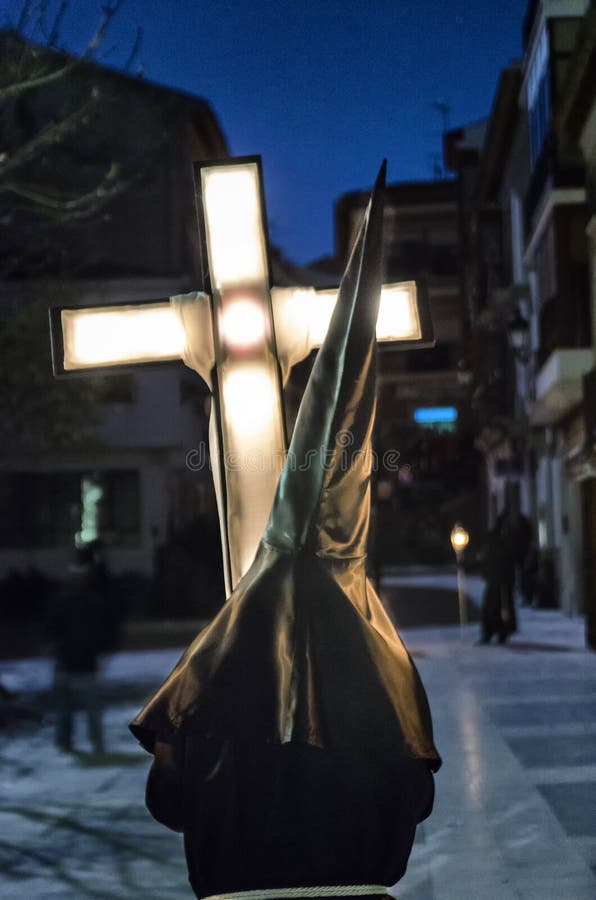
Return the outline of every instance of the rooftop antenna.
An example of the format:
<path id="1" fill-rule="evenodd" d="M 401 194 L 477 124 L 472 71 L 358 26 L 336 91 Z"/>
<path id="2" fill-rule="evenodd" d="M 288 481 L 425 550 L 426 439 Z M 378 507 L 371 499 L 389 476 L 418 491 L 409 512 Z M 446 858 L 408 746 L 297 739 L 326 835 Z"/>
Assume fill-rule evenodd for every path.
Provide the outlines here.
<path id="1" fill-rule="evenodd" d="M 450 104 L 445 100 L 440 98 L 433 101 L 432 107 L 441 115 L 442 134 L 449 130 Z"/>
<path id="2" fill-rule="evenodd" d="M 432 172 L 432 176 L 433 180 L 442 180 L 444 173 L 442 162 L 442 153 L 433 153 L 429 155 L 429 164 L 431 168 Z"/>
<path id="3" fill-rule="evenodd" d="M 441 121 L 441 129 L 440 131 L 441 145 L 443 136 L 449 129 L 450 105 L 445 99 L 438 98 L 433 101 L 432 106 L 435 111 L 439 113 Z M 432 167 L 433 171 L 433 178 L 438 179 L 445 177 L 445 171 L 443 163 L 442 145 L 441 150 L 438 154 L 432 154 L 433 163 Z"/>

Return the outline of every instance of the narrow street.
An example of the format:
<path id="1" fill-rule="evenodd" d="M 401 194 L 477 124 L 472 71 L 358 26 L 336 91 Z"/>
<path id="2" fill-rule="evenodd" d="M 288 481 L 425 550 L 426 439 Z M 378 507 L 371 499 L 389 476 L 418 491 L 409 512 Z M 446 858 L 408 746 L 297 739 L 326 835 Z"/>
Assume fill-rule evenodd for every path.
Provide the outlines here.
<path id="1" fill-rule="evenodd" d="M 477 646 L 478 623 L 465 625 L 462 642 L 458 625 L 404 629 L 402 635 L 422 674 L 432 707 L 437 744 L 445 762 L 436 779 L 435 813 L 419 829 L 407 874 L 392 893 L 401 900 L 585 900 L 596 896 L 596 654 L 584 650 L 583 620 L 570 620 L 556 611 L 520 609 L 518 632 L 507 646 Z M 153 822 L 144 808 L 144 786 L 150 757 L 131 738 L 126 724 L 179 657 L 179 650 L 116 653 L 107 661 L 104 676 L 108 704 L 105 714 L 107 755 L 98 759 L 89 754 L 83 722 L 78 722 L 80 753 L 68 757 L 53 747 L 51 715 L 45 716 L 42 725 L 17 724 L 0 732 L 0 897 L 4 900 L 83 900 L 88 897 L 163 900 L 189 898 L 181 838 Z M 51 682 L 51 663 L 46 659 L 0 661 L 0 679 L 6 688 L 43 698 Z M 387 577 L 382 590 L 393 609 L 401 587 L 441 587 L 453 602 L 453 576 L 431 577 L 422 575 L 409 578 Z M 472 601 L 479 601 L 481 582 L 470 578 L 466 586 Z"/>

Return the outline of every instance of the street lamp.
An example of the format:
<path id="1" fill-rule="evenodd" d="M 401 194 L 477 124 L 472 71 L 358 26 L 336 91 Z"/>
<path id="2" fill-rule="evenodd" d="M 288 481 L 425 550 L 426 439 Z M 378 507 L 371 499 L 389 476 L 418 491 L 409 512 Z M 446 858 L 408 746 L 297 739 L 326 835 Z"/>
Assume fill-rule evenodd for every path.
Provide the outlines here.
<path id="1" fill-rule="evenodd" d="M 460 640 L 463 641 L 463 627 L 467 622 L 466 606 L 464 588 L 464 578 L 462 561 L 463 553 L 469 542 L 469 533 L 460 523 L 456 523 L 453 528 L 450 535 L 451 544 L 456 556 L 457 583 L 460 633 Z"/>

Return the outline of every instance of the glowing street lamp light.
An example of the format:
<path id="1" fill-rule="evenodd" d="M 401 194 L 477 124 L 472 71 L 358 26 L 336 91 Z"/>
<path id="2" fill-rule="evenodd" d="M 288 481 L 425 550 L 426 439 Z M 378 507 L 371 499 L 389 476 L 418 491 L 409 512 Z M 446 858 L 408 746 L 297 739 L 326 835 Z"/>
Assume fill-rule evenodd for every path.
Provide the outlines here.
<path id="1" fill-rule="evenodd" d="M 462 555 L 469 543 L 469 534 L 465 528 L 460 524 L 456 523 L 453 528 L 450 535 L 451 544 L 456 556 L 457 578 L 458 600 L 460 632 L 460 640 L 463 640 L 463 627 L 467 622 L 466 603 L 464 589 L 464 578 L 462 560 Z"/>
<path id="2" fill-rule="evenodd" d="M 451 532 L 450 538 L 453 549 L 458 559 L 468 545 L 469 541 L 469 534 L 461 524 L 456 523 Z"/>
<path id="3" fill-rule="evenodd" d="M 166 363 L 182 359 L 205 380 L 213 394 L 210 434 L 211 460 L 219 507 L 226 585 L 229 594 L 250 565 L 268 518 L 286 451 L 282 388 L 291 368 L 322 343 L 337 299 L 338 289 L 321 291 L 310 288 L 271 288 L 260 158 L 250 157 L 197 165 L 194 172 L 204 277 L 203 291 L 160 300 L 84 308 L 67 306 L 50 310 L 53 362 L 55 375 L 116 371 L 143 364 Z M 412 281 L 383 286 L 377 325 L 377 340 L 405 348 L 433 346 L 434 341 L 427 296 L 419 283 Z"/>

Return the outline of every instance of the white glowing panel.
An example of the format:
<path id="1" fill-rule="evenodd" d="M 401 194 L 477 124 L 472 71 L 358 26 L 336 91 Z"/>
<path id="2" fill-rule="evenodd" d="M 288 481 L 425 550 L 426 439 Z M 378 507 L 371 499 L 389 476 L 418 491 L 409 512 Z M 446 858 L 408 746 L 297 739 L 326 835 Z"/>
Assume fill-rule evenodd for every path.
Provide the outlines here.
<path id="1" fill-rule="evenodd" d="M 203 200 L 210 268 L 213 286 L 220 291 L 239 285 L 261 283 L 267 279 L 267 260 L 262 218 L 258 168 L 255 162 L 241 165 L 209 167 L 201 168 Z"/>
<path id="2" fill-rule="evenodd" d="M 72 370 L 168 360 L 181 358 L 186 343 L 182 325 L 169 303 L 142 306 L 100 307 L 89 309 L 66 309 L 61 311 L 64 353 L 64 370 Z"/>
<path id="3" fill-rule="evenodd" d="M 412 281 L 401 284 L 387 285 L 382 287 L 376 330 L 377 340 L 381 342 L 386 341 L 410 341 L 421 340 L 422 332 L 418 308 L 416 284 Z"/>
<path id="4" fill-rule="evenodd" d="M 304 311 L 308 333 L 308 341 L 311 348 L 319 347 L 323 342 L 328 329 L 332 314 L 337 301 L 338 291 L 334 289 L 327 291 L 313 292 L 308 301 Z"/>
<path id="5" fill-rule="evenodd" d="M 279 346 L 281 340 L 296 343 L 300 340 L 310 350 L 320 346 L 324 340 L 338 295 L 338 290 L 316 291 L 312 288 L 288 289 L 274 289 L 272 295 L 276 332 Z M 422 340 L 422 332 L 418 308 L 417 292 L 415 282 L 398 283 L 382 287 L 376 333 L 378 342 L 401 342 Z"/>
<path id="6" fill-rule="evenodd" d="M 237 439 L 248 438 L 268 439 L 272 430 L 274 417 L 279 403 L 277 393 L 278 388 L 275 379 L 268 374 L 266 370 L 248 365 L 247 367 L 239 367 L 223 377 L 223 399 L 225 406 L 226 418 Z"/>
<path id="7" fill-rule="evenodd" d="M 229 538 L 230 591 L 252 563 L 269 515 L 273 498 L 285 457 L 285 446 L 280 398 L 279 376 L 274 365 L 260 360 L 252 360 L 244 364 L 237 361 L 231 366 L 224 366 L 219 371 L 219 376 L 224 454 L 224 474 L 227 492 L 226 517 L 226 528 Z"/>

